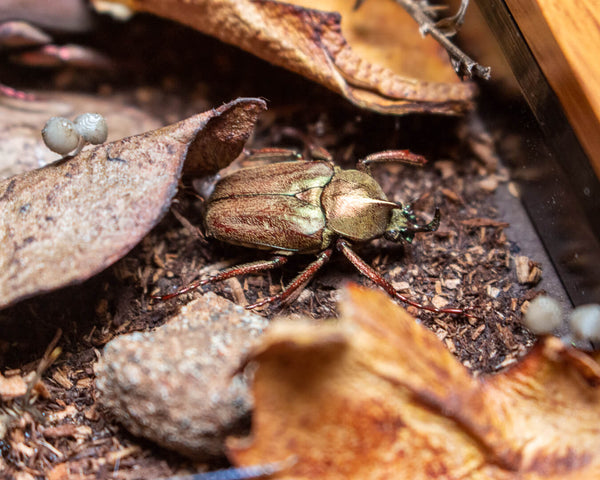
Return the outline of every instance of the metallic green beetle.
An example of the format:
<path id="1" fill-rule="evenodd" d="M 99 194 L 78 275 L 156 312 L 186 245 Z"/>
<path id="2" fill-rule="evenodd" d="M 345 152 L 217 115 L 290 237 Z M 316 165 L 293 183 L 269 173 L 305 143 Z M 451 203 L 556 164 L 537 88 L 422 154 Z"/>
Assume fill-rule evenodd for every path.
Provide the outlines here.
<path id="1" fill-rule="evenodd" d="M 424 158 L 404 150 L 392 150 L 373 154 L 359 161 L 356 170 L 344 170 L 336 166 L 329 160 L 298 160 L 244 168 L 220 180 L 204 205 L 204 230 L 206 236 L 231 244 L 270 251 L 274 254 L 273 258 L 232 267 L 209 278 L 197 281 L 173 293 L 157 298 L 166 300 L 206 284 L 220 281 L 235 276 L 273 269 L 285 263 L 291 254 L 316 254 L 317 258 L 278 294 L 246 307 L 250 309 L 274 302 L 285 303 L 294 299 L 316 273 L 330 258 L 334 249 L 341 251 L 359 271 L 396 298 L 410 305 L 430 311 L 464 315 L 465 310 L 452 308 L 441 309 L 416 303 L 396 291 L 394 287 L 352 250 L 352 243 L 362 243 L 381 237 L 394 242 L 412 242 L 415 233 L 435 231 L 439 227 L 440 213 L 437 208 L 433 220 L 426 225 L 418 225 L 411 206 L 389 201 L 381 187 L 369 173 L 369 165 L 384 162 L 400 162 L 421 165 L 425 163 Z"/>

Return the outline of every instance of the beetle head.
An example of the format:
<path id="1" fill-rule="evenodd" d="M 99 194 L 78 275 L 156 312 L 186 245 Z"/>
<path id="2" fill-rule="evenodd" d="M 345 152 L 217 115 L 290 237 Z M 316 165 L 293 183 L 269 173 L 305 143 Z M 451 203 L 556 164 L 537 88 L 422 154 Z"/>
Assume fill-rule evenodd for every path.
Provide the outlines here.
<path id="1" fill-rule="evenodd" d="M 412 205 L 408 204 L 403 207 L 399 205 L 396 209 L 392 210 L 392 214 L 384 235 L 385 239 L 395 242 L 404 241 L 408 243 L 412 243 L 415 233 L 422 232 L 430 232 L 438 229 L 440 221 L 440 211 L 436 207 L 433 220 L 426 224 L 420 225 L 416 223 L 416 217 L 412 209 Z"/>

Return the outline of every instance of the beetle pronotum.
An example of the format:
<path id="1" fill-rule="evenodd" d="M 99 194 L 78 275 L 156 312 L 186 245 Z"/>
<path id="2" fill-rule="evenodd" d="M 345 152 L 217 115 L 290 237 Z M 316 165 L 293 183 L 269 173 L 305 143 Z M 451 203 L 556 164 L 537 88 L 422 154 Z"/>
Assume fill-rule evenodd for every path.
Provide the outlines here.
<path id="1" fill-rule="evenodd" d="M 274 258 L 247 263 L 230 268 L 206 279 L 200 279 L 172 293 L 154 298 L 166 300 L 190 291 L 204 285 L 221 281 L 232 277 L 274 269 L 286 263 L 291 254 L 316 254 L 316 259 L 311 263 L 278 294 L 268 297 L 246 307 L 251 309 L 271 303 L 285 303 L 294 299 L 324 264 L 328 262 L 335 250 L 340 251 L 360 272 L 382 288 L 391 296 L 415 307 L 433 312 L 470 315 L 463 309 L 426 306 L 411 300 L 395 290 L 391 283 L 359 257 L 352 248 L 352 243 L 360 243 L 381 237 L 394 242 L 412 242 L 415 233 L 435 231 L 439 227 L 440 211 L 436 208 L 433 220 L 425 225 L 418 225 L 410 204 L 404 205 L 388 200 L 381 187 L 370 173 L 369 165 L 387 162 L 399 162 L 422 166 L 426 161 L 423 157 L 404 150 L 389 150 L 370 155 L 358 161 L 357 169 L 343 170 L 328 159 L 287 161 L 241 169 L 220 180 L 203 206 L 205 235 L 227 243 L 273 252 Z M 270 149 L 257 153 L 263 156 L 282 156 L 282 150 Z"/>

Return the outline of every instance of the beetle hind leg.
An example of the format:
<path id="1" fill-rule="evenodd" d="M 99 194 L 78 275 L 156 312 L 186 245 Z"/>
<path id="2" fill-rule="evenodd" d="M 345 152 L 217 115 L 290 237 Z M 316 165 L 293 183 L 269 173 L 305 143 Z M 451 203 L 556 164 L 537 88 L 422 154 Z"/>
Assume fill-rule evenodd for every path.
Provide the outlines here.
<path id="1" fill-rule="evenodd" d="M 193 290 L 210 283 L 216 283 L 234 277 L 273 269 L 283 265 L 287 262 L 288 258 L 282 255 L 278 255 L 266 260 L 256 261 L 235 266 L 224 270 L 208 278 L 195 281 L 185 286 L 170 294 L 159 296 L 151 296 L 154 300 L 165 301 Z"/>
<path id="2" fill-rule="evenodd" d="M 299 294 L 322 266 L 328 262 L 333 252 L 333 248 L 328 248 L 320 253 L 315 260 L 310 264 L 291 282 L 284 289 L 281 293 L 264 299 L 251 305 L 247 305 L 246 308 L 250 310 L 270 303 L 285 303 L 291 301 L 295 298 L 294 294 Z"/>
<path id="3" fill-rule="evenodd" d="M 410 299 L 396 291 L 392 284 L 388 281 L 372 267 L 369 265 L 352 250 L 350 243 L 343 239 L 338 239 L 336 246 L 361 273 L 386 291 L 390 296 L 398 299 L 407 304 L 423 310 L 439 313 L 444 313 L 462 315 L 469 317 L 475 317 L 468 312 L 469 309 L 448 308 L 439 308 L 432 306 L 423 305 Z"/>
<path id="4" fill-rule="evenodd" d="M 401 163 L 411 165 L 422 166 L 428 162 L 422 155 L 415 154 L 407 150 L 386 150 L 369 155 L 361 159 L 357 163 L 357 169 L 361 171 L 369 172 L 370 165 L 382 163 Z"/>

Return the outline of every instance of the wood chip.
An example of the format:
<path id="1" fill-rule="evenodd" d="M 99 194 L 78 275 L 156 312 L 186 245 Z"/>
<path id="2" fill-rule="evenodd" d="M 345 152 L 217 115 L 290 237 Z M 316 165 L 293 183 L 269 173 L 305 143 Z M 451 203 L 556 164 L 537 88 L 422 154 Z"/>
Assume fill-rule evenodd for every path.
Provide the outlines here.
<path id="1" fill-rule="evenodd" d="M 58 383 L 59 385 L 68 390 L 72 388 L 73 384 L 69 379 L 66 372 L 61 368 L 57 368 L 52 374 L 52 379 Z"/>
<path id="2" fill-rule="evenodd" d="M 73 424 L 68 423 L 60 425 L 48 427 L 44 428 L 43 433 L 44 437 L 49 438 L 59 438 L 63 437 L 74 436 L 77 431 L 77 426 Z"/>
<path id="3" fill-rule="evenodd" d="M 541 280 L 542 274 L 540 264 L 534 262 L 526 256 L 519 255 L 515 257 L 515 264 L 518 282 L 521 284 L 526 284 L 535 285 Z"/>
<path id="4" fill-rule="evenodd" d="M 27 384 L 25 380 L 20 376 L 5 377 L 0 373 L 0 400 L 10 400 L 21 396 L 25 394 L 27 390 Z"/>

